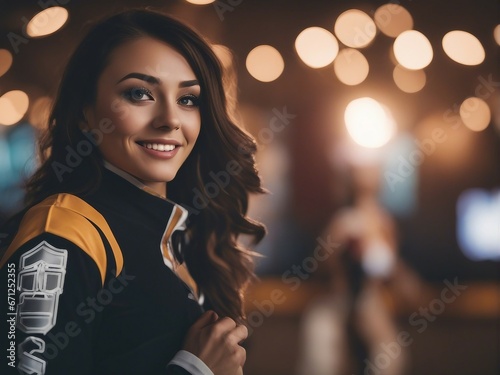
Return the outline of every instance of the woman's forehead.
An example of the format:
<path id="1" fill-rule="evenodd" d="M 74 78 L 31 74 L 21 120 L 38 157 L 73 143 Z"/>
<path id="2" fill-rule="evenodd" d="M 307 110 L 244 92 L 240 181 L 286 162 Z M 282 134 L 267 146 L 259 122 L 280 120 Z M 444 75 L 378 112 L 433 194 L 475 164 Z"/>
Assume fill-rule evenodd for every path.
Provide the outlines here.
<path id="1" fill-rule="evenodd" d="M 110 53 L 106 67 L 103 72 L 103 75 L 107 75 L 110 79 L 119 78 L 131 72 L 136 72 L 158 78 L 160 81 L 183 80 L 190 80 L 197 79 L 187 60 L 179 51 L 169 44 L 161 40 L 146 36 L 127 41 L 116 48 Z"/>

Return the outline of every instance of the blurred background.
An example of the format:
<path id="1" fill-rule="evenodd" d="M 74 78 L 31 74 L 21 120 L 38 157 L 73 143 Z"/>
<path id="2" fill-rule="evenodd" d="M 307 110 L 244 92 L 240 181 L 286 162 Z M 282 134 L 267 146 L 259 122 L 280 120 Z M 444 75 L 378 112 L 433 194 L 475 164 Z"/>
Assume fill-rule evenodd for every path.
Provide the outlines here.
<path id="1" fill-rule="evenodd" d="M 238 119 L 259 143 L 258 163 L 268 195 L 252 197 L 249 215 L 265 223 L 270 234 L 254 249 L 263 255 L 257 262 L 258 281 L 251 287 L 247 299 L 248 324 L 251 333 L 247 343 L 246 375 L 429 374 L 481 375 L 500 374 L 500 5 L 496 0 L 395 1 L 189 0 L 138 1 L 2 0 L 0 11 L 0 220 L 22 208 L 23 183 L 36 167 L 35 139 L 43 128 L 62 70 L 73 49 L 95 19 L 127 8 L 147 5 L 167 12 L 188 23 L 208 38 L 230 74 L 237 78 L 239 88 L 229 87 L 230 94 L 238 99 Z"/>

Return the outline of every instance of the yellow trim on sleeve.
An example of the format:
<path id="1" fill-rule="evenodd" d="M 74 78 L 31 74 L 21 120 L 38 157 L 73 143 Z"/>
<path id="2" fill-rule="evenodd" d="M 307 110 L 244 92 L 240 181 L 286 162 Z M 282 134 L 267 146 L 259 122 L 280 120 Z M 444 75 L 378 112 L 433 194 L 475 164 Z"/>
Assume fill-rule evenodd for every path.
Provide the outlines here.
<path id="1" fill-rule="evenodd" d="M 0 268 L 14 252 L 25 243 L 43 233 L 50 233 L 66 239 L 80 248 L 94 260 L 99 270 L 103 285 L 105 279 L 107 264 L 106 252 L 103 242 L 99 233 L 92 223 L 96 225 L 104 234 L 110 245 L 115 258 L 117 276 L 123 269 L 123 258 L 121 250 L 110 228 L 103 216 L 89 204 L 74 195 L 64 193 L 51 196 L 28 210 L 21 222 L 18 232 L 6 252 L 0 263 Z"/>

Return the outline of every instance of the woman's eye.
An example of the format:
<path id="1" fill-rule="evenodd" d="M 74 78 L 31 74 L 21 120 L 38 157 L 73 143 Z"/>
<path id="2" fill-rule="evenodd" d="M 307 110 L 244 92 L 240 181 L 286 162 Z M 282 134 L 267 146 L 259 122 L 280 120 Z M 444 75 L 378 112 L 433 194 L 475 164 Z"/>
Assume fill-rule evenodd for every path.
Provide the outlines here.
<path id="1" fill-rule="evenodd" d="M 199 105 L 199 98 L 194 95 L 188 95 L 181 97 L 178 102 L 183 106 L 196 107 Z"/>
<path id="2" fill-rule="evenodd" d="M 123 95 L 125 98 L 133 102 L 137 102 L 151 100 L 155 100 L 153 99 L 151 91 L 145 88 L 132 88 L 132 89 L 125 91 Z"/>

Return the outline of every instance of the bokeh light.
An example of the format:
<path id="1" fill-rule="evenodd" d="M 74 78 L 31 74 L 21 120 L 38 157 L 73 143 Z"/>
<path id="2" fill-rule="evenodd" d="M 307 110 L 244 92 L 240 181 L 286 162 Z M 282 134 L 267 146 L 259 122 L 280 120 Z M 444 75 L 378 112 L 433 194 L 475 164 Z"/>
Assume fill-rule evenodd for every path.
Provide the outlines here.
<path id="1" fill-rule="evenodd" d="M 337 40 L 333 34 L 324 28 L 318 27 L 309 27 L 301 32 L 297 37 L 295 42 L 295 46 L 297 53 L 303 62 L 310 67 L 315 68 L 322 68 L 333 62 L 339 52 L 339 46 Z"/>
<path id="2" fill-rule="evenodd" d="M 66 22 L 68 18 L 68 11 L 62 7 L 56 6 L 45 9 L 34 16 L 29 22 L 26 27 L 26 32 L 28 36 L 33 37 L 40 37 L 49 35 L 55 32 L 61 28 Z"/>
<path id="3" fill-rule="evenodd" d="M 477 132 L 481 131 L 487 128 L 491 120 L 491 112 L 489 107 L 487 103 L 483 100 L 479 98 L 475 97 L 470 97 L 463 101 L 463 103 L 461 104 L 459 112 L 463 123 L 470 129 Z"/>
<path id="4" fill-rule="evenodd" d="M 263 82 L 268 82 L 276 80 L 282 73 L 284 69 L 284 61 L 278 50 L 269 45 L 260 45 L 251 50 L 246 59 L 246 67 L 250 74 L 256 79 Z"/>
<path id="5" fill-rule="evenodd" d="M 494 33 L 494 38 L 497 44 L 500 46 L 500 24 L 498 24 L 494 29 L 493 35 Z"/>
<path id="6" fill-rule="evenodd" d="M 394 119 L 379 102 L 372 98 L 368 97 L 363 97 L 352 101 L 347 105 L 344 116 L 346 126 L 349 134 L 356 143 L 362 146 L 370 148 L 375 148 L 383 146 L 390 140 L 396 129 Z"/>
<path id="7" fill-rule="evenodd" d="M 468 258 L 475 261 L 494 260 L 500 260 L 500 236 L 499 223 L 500 201 L 500 191 L 490 192 L 486 190 L 477 188 L 464 191 L 459 197 L 457 203 L 457 240 L 462 251 Z"/>
<path id="8" fill-rule="evenodd" d="M 425 35 L 418 31 L 414 30 L 409 30 L 400 34 L 396 39 L 393 46 L 394 50 L 394 54 L 399 64 L 408 69 L 415 70 L 422 69 L 429 65 L 433 58 L 433 50 L 431 44 Z"/>
<path id="9" fill-rule="evenodd" d="M 205 5 L 213 3 L 216 0 L 185 0 L 189 3 L 197 5 Z"/>
<path id="10" fill-rule="evenodd" d="M 348 48 L 341 50 L 334 62 L 334 70 L 337 77 L 341 82 L 347 85 L 356 85 L 362 83 L 368 75 L 369 71 L 369 63 L 363 54 L 355 49 Z"/>
<path id="11" fill-rule="evenodd" d="M 423 89 L 426 83 L 426 73 L 422 70 L 410 70 L 405 68 L 398 64 L 393 71 L 393 78 L 395 83 L 399 89 L 407 93 L 414 93 L 419 91 Z"/>
<path id="12" fill-rule="evenodd" d="M 376 25 L 369 15 L 357 9 L 351 9 L 340 14 L 335 23 L 334 28 L 335 34 L 340 41 L 348 47 L 359 48 L 366 46 L 372 42 L 376 35 Z"/>
<path id="13" fill-rule="evenodd" d="M 392 47 L 388 49 L 388 55 L 391 62 L 394 66 L 400 65 L 399 64 L 395 56 L 394 52 L 394 48 Z"/>
<path id="14" fill-rule="evenodd" d="M 0 124 L 7 125 L 13 125 L 19 122 L 25 115 L 29 105 L 29 100 L 28 95 L 24 92 L 20 90 L 14 90 L 6 93 L 0 97 Z"/>
<path id="15" fill-rule="evenodd" d="M 381 32 L 390 37 L 396 37 L 403 32 L 407 30 L 411 30 L 413 27 L 413 19 L 410 13 L 405 8 L 398 4 L 390 3 L 378 7 L 374 15 L 374 20 L 377 26 L 381 31 Z"/>
<path id="16" fill-rule="evenodd" d="M 480 41 L 473 35 L 467 32 L 459 30 L 449 31 L 443 38 L 442 43 L 443 49 L 448 56 L 454 61 L 464 65 L 477 65 L 483 62 L 485 58 L 485 51 Z"/>
<path id="17" fill-rule="evenodd" d="M 10 68 L 12 64 L 13 59 L 12 55 L 9 50 L 4 49 L 0 49 L 0 77 L 6 73 Z"/>

